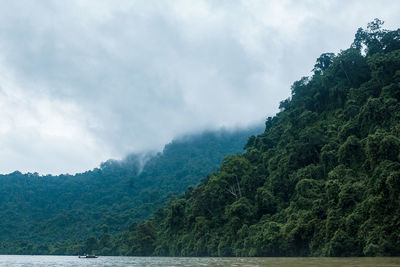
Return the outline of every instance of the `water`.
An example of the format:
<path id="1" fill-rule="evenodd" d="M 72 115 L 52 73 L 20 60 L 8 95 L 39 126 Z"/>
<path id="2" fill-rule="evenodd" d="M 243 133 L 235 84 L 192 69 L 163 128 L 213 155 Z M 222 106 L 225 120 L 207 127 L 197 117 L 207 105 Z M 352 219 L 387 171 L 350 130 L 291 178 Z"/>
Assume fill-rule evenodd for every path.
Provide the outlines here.
<path id="1" fill-rule="evenodd" d="M 166 266 L 170 267 L 175 266 L 225 266 L 269 266 L 267 267 L 282 266 L 288 267 L 295 266 L 327 266 L 331 267 L 357 266 L 375 267 L 400 266 L 400 257 L 370 258 L 211 258 L 159 257 L 101 257 L 94 259 L 80 259 L 76 256 L 28 256 L 6 255 L 0 255 L 0 266 L 15 267 L 23 267 L 27 266 L 32 267 L 53 266 L 51 267 L 66 266 L 133 266 Z"/>

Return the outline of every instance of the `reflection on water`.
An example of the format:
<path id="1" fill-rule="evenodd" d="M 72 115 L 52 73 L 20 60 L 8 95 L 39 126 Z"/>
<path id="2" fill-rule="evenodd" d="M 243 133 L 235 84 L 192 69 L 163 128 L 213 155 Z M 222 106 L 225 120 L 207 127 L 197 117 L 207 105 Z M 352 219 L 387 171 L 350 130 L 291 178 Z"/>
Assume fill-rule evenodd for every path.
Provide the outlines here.
<path id="1" fill-rule="evenodd" d="M 370 258 L 280 258 L 205 258 L 163 257 L 100 257 L 96 259 L 80 259 L 75 256 L 32 256 L 0 255 L 0 266 L 20 267 L 31 266 L 50 266 L 54 267 L 63 266 L 178 266 L 256 266 L 266 266 L 270 267 L 279 266 L 341 266 L 375 266 L 400 266 L 400 257 Z"/>

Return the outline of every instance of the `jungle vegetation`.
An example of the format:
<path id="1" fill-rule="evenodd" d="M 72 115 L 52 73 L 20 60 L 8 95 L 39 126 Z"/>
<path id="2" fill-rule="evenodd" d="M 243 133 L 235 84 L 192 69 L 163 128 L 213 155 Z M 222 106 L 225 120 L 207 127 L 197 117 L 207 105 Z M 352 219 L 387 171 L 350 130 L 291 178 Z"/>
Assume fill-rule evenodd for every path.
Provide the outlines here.
<path id="1" fill-rule="evenodd" d="M 290 97 L 280 103 L 280 112 L 266 120 L 264 133 L 249 138 L 243 154 L 227 156 L 217 171 L 205 177 L 198 186 L 188 188 L 184 194 L 156 211 L 149 220 L 133 225 L 124 234 L 113 237 L 109 247 L 113 253 L 131 255 L 185 256 L 379 256 L 400 255 L 400 29 L 391 31 L 382 28 L 383 21 L 376 19 L 365 29 L 359 29 L 351 46 L 337 54 L 329 53 L 322 54 L 316 61 L 311 77 L 304 77 L 292 84 Z M 81 243 L 83 248 L 102 251 L 102 237 Z"/>
<path id="2" fill-rule="evenodd" d="M 178 196 L 190 186 L 195 186 L 206 174 L 216 170 L 225 156 L 229 154 L 241 153 L 249 135 L 262 132 L 262 127 L 256 126 L 248 129 L 224 130 L 209 131 L 201 134 L 184 136 L 166 145 L 161 153 L 132 154 L 121 160 L 108 160 L 93 170 L 73 175 L 66 174 L 57 176 L 15 172 L 0 177 L 0 252 L 4 254 L 76 254 L 71 245 L 91 237 L 105 234 L 101 244 L 105 247 L 107 238 L 129 229 L 131 225 L 146 219 L 173 196 Z"/>

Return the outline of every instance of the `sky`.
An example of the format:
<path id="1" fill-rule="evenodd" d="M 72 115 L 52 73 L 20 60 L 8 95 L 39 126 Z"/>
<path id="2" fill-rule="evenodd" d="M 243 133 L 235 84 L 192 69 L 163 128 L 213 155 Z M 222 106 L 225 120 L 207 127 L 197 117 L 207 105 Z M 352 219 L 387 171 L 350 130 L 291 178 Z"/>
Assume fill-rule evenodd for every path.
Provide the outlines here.
<path id="1" fill-rule="evenodd" d="M 379 0 L 326 0 L 322 1 L 298 0 L 261 1 L 257 0 L 181 0 L 167 1 L 141 0 L 47 0 L 43 1 L 25 0 L 12 1 L 0 0 L 0 136 L 0 173 L 9 173 L 15 170 L 45 174 L 76 173 L 97 167 L 101 162 L 111 158 L 120 159 L 131 153 L 139 153 L 149 150 L 160 151 L 166 143 L 180 136 L 212 129 L 244 127 L 261 122 L 278 111 L 279 102 L 290 96 L 290 87 L 293 82 L 309 75 L 318 56 L 326 52 L 337 53 L 351 45 L 356 30 L 376 18 L 384 19 L 387 30 L 400 28 L 400 1 Z"/>

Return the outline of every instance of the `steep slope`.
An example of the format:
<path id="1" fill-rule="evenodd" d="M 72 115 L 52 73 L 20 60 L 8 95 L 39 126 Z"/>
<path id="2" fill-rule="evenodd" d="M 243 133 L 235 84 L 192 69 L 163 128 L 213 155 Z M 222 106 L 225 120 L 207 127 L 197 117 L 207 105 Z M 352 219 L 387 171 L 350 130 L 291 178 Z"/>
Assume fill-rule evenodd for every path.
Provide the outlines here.
<path id="1" fill-rule="evenodd" d="M 366 30 L 360 28 L 351 47 L 336 55 L 327 53 L 318 58 L 312 78 L 305 77 L 293 84 L 291 97 L 280 104 L 281 111 L 275 117 L 267 119 L 264 133 L 249 138 L 244 154 L 226 157 L 216 173 L 207 177 L 200 185 L 187 191 L 183 196 L 156 212 L 151 219 L 130 230 L 126 239 L 133 255 L 224 256 L 325 256 L 400 255 L 400 30 L 390 31 L 381 29 L 382 21 L 376 20 L 369 24 Z"/>
<path id="2" fill-rule="evenodd" d="M 165 146 L 164 151 L 157 154 L 131 155 L 122 161 L 110 160 L 101 164 L 100 168 L 74 175 L 42 176 L 36 174 L 15 172 L 7 175 L 0 175 L 0 203 L 2 207 L 0 211 L 0 232 L 0 253 L 48 253 L 58 243 L 72 242 L 84 239 L 88 236 L 105 232 L 116 233 L 123 230 L 127 230 L 129 225 L 147 218 L 150 214 L 164 203 L 172 196 L 181 193 L 190 185 L 196 185 L 202 177 L 216 169 L 227 154 L 242 152 L 248 135 L 262 131 L 261 127 L 254 127 L 250 129 L 231 131 L 222 130 L 189 136 L 176 140 Z M 61 249 L 53 253 L 64 253 Z"/>

